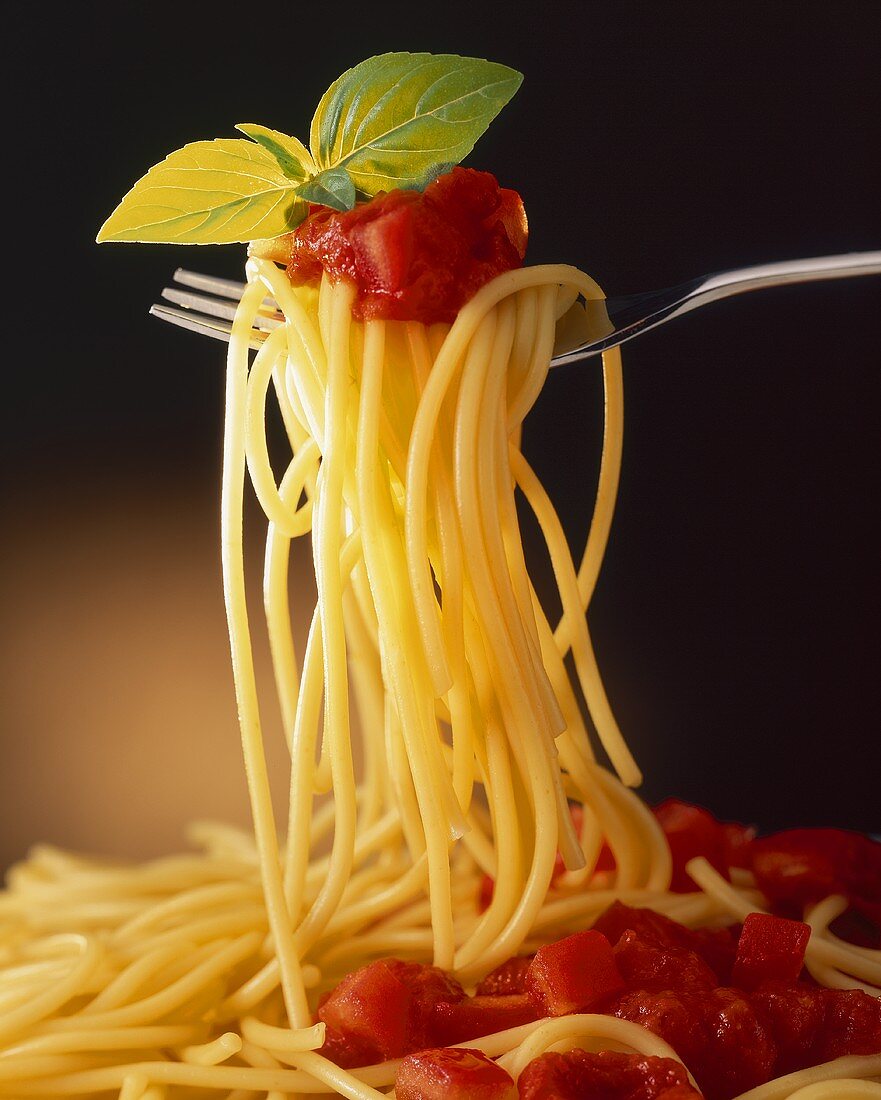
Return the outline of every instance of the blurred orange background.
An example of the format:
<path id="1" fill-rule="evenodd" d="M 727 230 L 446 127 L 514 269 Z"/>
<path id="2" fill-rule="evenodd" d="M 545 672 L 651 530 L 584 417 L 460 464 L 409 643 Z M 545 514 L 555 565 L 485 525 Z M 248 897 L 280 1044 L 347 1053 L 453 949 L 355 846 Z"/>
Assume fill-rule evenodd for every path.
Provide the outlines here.
<path id="1" fill-rule="evenodd" d="M 249 826 L 220 579 L 216 485 L 184 480 L 159 486 L 141 482 L 67 485 L 64 500 L 55 499 L 47 485 L 32 492 L 33 511 L 17 516 L 16 535 L 1 563 L 4 622 L 0 663 L 4 755 L 0 779 L 0 866 L 5 866 L 38 840 L 114 856 L 144 857 L 183 848 L 185 823 L 207 817 Z M 277 798 L 285 797 L 287 771 L 260 601 L 260 548 L 257 536 L 248 543 L 255 556 L 250 596 L 258 678 L 265 695 L 265 740 Z M 303 604 L 294 622 L 307 624 L 313 600 L 308 542 L 294 549 L 292 575 Z"/>

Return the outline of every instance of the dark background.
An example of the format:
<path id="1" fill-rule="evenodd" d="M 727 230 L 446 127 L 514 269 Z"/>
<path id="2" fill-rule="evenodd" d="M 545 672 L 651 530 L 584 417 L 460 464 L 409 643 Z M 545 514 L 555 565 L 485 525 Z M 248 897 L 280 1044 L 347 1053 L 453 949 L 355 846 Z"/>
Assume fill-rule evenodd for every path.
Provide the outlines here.
<path id="1" fill-rule="evenodd" d="M 576 262 L 613 294 L 671 285 L 697 273 L 775 259 L 880 247 L 881 6 L 874 0 L 829 3 L 569 2 L 515 7 L 475 2 L 305 7 L 167 3 L 11 8 L 7 97 L 8 269 L 17 281 L 5 304 L 14 342 L 5 364 L 2 773 L 0 777 L 0 866 L 35 838 L 140 853 L 167 848 L 190 815 L 246 820 L 224 634 L 215 539 L 222 390 L 221 347 L 152 321 L 145 312 L 177 264 L 239 277 L 242 251 L 92 244 L 98 226 L 134 180 L 169 151 L 193 139 L 232 135 L 235 121 L 256 121 L 304 136 L 319 95 L 344 68 L 391 48 L 456 52 L 503 61 L 525 72 L 524 86 L 468 160 L 521 191 L 531 220 L 530 262 Z M 610 548 L 590 618 L 613 705 L 644 769 L 649 800 L 675 794 L 769 828 L 798 823 L 879 829 L 879 472 L 881 279 L 778 290 L 714 306 L 626 346 L 627 417 L 623 485 Z M 553 373 L 528 426 L 527 446 L 580 551 L 592 502 L 601 408 L 598 367 L 585 362 Z"/>

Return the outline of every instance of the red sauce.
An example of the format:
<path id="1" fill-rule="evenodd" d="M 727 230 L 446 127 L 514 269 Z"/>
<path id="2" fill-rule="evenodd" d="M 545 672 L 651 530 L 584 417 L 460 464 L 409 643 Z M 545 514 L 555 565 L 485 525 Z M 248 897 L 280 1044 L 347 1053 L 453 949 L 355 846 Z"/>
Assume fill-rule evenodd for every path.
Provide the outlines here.
<path id="1" fill-rule="evenodd" d="M 694 930 L 649 909 L 631 907 L 617 901 L 598 917 L 593 928 L 541 947 L 533 957 L 514 957 L 489 973 L 471 996 L 450 976 L 434 967 L 392 959 L 379 960 L 347 976 L 321 1003 L 318 1015 L 329 1027 L 322 1052 L 338 1064 L 352 1066 L 405 1055 L 403 1082 L 408 1100 L 443 1100 L 479 1096 L 487 1100 L 508 1100 L 510 1082 L 468 1053 L 439 1050 L 546 1016 L 588 1011 L 636 1022 L 667 1041 L 691 1071 L 705 1100 L 728 1100 L 773 1078 L 847 1055 L 875 1054 L 881 1051 L 881 1000 L 859 989 L 821 989 L 801 970 L 811 928 L 783 914 L 753 913 L 739 927 Z M 680 858 L 717 854 L 725 871 L 741 862 L 754 868 L 773 907 L 795 907 L 835 887 L 850 897 L 854 914 L 868 922 L 878 898 L 878 846 L 866 838 L 836 830 L 800 830 L 755 840 L 749 830 L 737 826 L 736 844 L 719 853 L 727 829 L 702 811 L 678 804 L 661 817 L 681 841 Z M 520 1097 L 578 1100 L 589 1095 L 615 1100 L 686 1100 L 697 1095 L 677 1063 L 631 1055 L 571 1053 L 537 1057 L 520 1077 Z"/>
<path id="2" fill-rule="evenodd" d="M 424 192 L 397 190 L 381 194 L 345 213 L 318 206 L 272 255 L 286 260 L 288 276 L 295 285 L 317 283 L 323 271 L 335 280 L 347 278 L 356 284 L 357 297 L 353 312 L 358 319 L 416 320 L 425 323 L 452 322 L 463 305 L 485 284 L 500 273 L 522 266 L 527 240 L 527 223 L 522 200 L 516 191 L 501 188 L 492 174 L 458 167 L 431 183 Z"/>
<path id="3" fill-rule="evenodd" d="M 423 1051 L 404 1058 L 396 1074 L 395 1093 L 397 1100 L 518 1100 L 518 1089 L 510 1075 L 481 1051 L 448 1047 Z"/>
<path id="4" fill-rule="evenodd" d="M 690 1084 L 682 1065 L 670 1059 L 606 1051 L 593 1053 L 575 1049 L 565 1053 L 548 1052 L 533 1060 L 522 1073 L 519 1082 L 520 1100 L 581 1100 L 588 1097 L 598 1100 L 700 1100 L 700 1095 Z"/>

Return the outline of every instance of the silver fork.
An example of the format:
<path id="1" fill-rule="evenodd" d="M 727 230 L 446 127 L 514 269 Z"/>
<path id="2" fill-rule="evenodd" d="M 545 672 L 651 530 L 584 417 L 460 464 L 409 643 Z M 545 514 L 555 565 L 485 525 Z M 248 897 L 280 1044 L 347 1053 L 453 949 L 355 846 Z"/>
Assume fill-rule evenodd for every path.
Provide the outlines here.
<path id="1" fill-rule="evenodd" d="M 687 312 L 719 300 L 748 291 L 791 284 L 881 273 L 881 251 L 869 251 L 765 264 L 701 276 L 674 287 L 602 300 L 578 300 L 558 321 L 552 365 L 559 365 L 590 357 L 633 338 Z M 213 338 L 228 341 L 236 305 L 247 284 L 178 269 L 172 279 L 179 286 L 164 288 L 161 296 L 173 305 L 158 303 L 150 307 L 150 313 L 162 320 Z M 271 331 L 284 322 L 274 300 L 266 297 L 252 331 L 251 346 L 258 349 Z"/>

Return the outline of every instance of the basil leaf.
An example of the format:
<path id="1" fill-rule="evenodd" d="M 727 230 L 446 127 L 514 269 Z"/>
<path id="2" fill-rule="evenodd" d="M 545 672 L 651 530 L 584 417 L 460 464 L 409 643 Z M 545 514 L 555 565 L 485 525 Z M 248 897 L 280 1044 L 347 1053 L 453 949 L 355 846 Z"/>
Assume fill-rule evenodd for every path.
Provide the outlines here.
<path id="1" fill-rule="evenodd" d="M 507 66 L 473 58 L 422 53 L 390 53 L 366 60 L 343 74 L 323 96 L 312 122 L 310 138 L 312 154 L 319 169 L 345 166 L 359 191 L 371 196 L 380 191 L 399 187 L 422 189 L 437 172 L 438 166 L 460 162 L 522 83 L 522 75 Z"/>
<path id="2" fill-rule="evenodd" d="M 335 167 L 319 173 L 298 188 L 298 195 L 306 201 L 327 206 L 339 211 L 351 210 L 356 201 L 356 190 L 354 182 L 345 168 Z"/>
<path id="3" fill-rule="evenodd" d="M 309 209 L 297 195 L 296 184 L 282 171 L 275 157 L 260 145 L 244 139 L 219 139 L 189 144 L 172 153 L 137 182 L 100 229 L 97 241 L 132 241 L 166 243 L 233 243 L 277 236 L 296 228 Z"/>
<path id="4" fill-rule="evenodd" d="M 236 129 L 245 134 L 272 154 L 285 174 L 293 180 L 302 181 L 315 172 L 315 165 L 308 150 L 299 139 L 259 125 L 247 124 L 236 124 Z"/>

